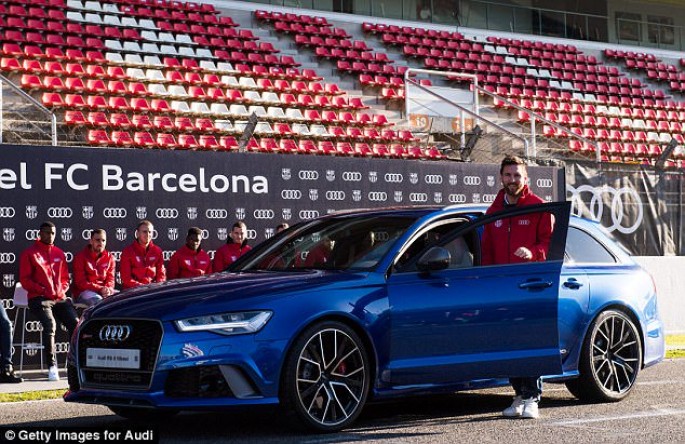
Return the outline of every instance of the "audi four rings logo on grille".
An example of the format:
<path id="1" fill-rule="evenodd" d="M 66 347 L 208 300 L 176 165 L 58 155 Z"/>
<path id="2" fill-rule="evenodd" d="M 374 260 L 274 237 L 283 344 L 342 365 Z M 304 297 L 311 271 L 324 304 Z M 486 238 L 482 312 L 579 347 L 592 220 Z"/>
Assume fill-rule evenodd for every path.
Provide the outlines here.
<path id="1" fill-rule="evenodd" d="M 178 210 L 175 208 L 158 208 L 155 213 L 156 217 L 162 219 L 168 219 L 177 218 L 179 214 Z"/>
<path id="2" fill-rule="evenodd" d="M 206 210 L 205 214 L 206 218 L 211 219 L 223 219 L 228 217 L 228 211 L 224 209 L 215 208 L 211 208 Z"/>
<path id="3" fill-rule="evenodd" d="M 125 208 L 107 207 L 103 209 L 103 216 L 106 218 L 125 218 L 127 215 L 127 211 Z"/>
<path id="4" fill-rule="evenodd" d="M 53 218 L 71 218 L 73 214 L 73 210 L 68 207 L 50 207 L 47 211 L 48 217 Z"/>
<path id="5" fill-rule="evenodd" d="M 429 196 L 425 193 L 410 193 L 409 198 L 410 202 L 427 202 Z"/>
<path id="6" fill-rule="evenodd" d="M 481 184 L 481 178 L 477 176 L 464 176 L 463 179 L 463 184 L 465 185 L 476 186 Z"/>
<path id="7" fill-rule="evenodd" d="M 398 173 L 386 173 L 384 177 L 384 180 L 388 183 L 399 183 L 403 182 L 403 175 Z"/>
<path id="8" fill-rule="evenodd" d="M 319 174 L 317 171 L 313 170 L 303 170 L 299 171 L 298 176 L 301 180 L 316 180 L 319 178 Z"/>
<path id="9" fill-rule="evenodd" d="M 16 260 L 16 255 L 13 253 L 0 253 L 0 264 L 13 264 Z"/>
<path id="10" fill-rule="evenodd" d="M 448 197 L 449 202 L 452 203 L 464 203 L 466 202 L 466 198 L 465 194 L 450 194 Z"/>
<path id="11" fill-rule="evenodd" d="M 340 201 L 345 200 L 346 196 L 345 192 L 341 190 L 329 190 L 328 192 L 327 190 L 325 195 L 327 200 L 332 201 Z"/>
<path id="12" fill-rule="evenodd" d="M 299 190 L 293 189 L 285 189 L 281 191 L 281 195 L 282 199 L 287 200 L 297 200 L 301 199 L 303 193 Z"/>
<path id="13" fill-rule="evenodd" d="M 443 179 L 441 175 L 429 174 L 427 175 L 426 175 L 424 179 L 426 184 L 441 184 L 443 183 Z"/>
<path id="14" fill-rule="evenodd" d="M 539 188 L 551 188 L 553 184 L 553 183 L 552 179 L 539 178 L 541 179 L 537 179 L 536 184 Z"/>
<path id="15" fill-rule="evenodd" d="M 122 342 L 128 339 L 132 332 L 132 327 L 129 325 L 109 325 L 109 324 L 102 327 L 99 332 L 99 337 L 101 341 L 106 342 Z"/>
<path id="16" fill-rule="evenodd" d="M 14 208 L 12 207 L 0 207 L 0 218 L 10 218 L 14 217 L 16 213 Z"/>
<path id="17" fill-rule="evenodd" d="M 368 195 L 368 199 L 371 201 L 386 201 L 387 199 L 387 193 L 385 192 L 369 192 Z"/>
<path id="18" fill-rule="evenodd" d="M 253 211 L 253 217 L 256 219 L 272 219 L 276 216 L 275 215 L 274 211 L 270 209 L 257 209 Z"/>
<path id="19" fill-rule="evenodd" d="M 319 217 L 319 212 L 315 210 L 301 210 L 299 213 L 299 218 L 304 220 L 311 219 L 318 217 Z"/>
<path id="20" fill-rule="evenodd" d="M 27 240 L 37 240 L 38 238 L 38 236 L 39 230 L 26 230 L 25 236 Z"/>
<path id="21" fill-rule="evenodd" d="M 342 177 L 343 181 L 357 182 L 362 180 L 362 174 L 359 172 L 351 172 L 347 171 L 342 173 Z"/>

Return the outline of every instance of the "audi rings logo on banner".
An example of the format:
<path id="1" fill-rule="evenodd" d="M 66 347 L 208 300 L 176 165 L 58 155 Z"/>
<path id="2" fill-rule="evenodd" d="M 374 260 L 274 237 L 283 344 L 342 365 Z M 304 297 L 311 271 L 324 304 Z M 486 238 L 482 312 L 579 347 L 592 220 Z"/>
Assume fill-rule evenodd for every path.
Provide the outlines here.
<path id="1" fill-rule="evenodd" d="M 53 218 L 71 218 L 73 215 L 73 210 L 68 207 L 49 207 L 47 211 L 48 217 Z"/>
<path id="2" fill-rule="evenodd" d="M 425 183 L 428 184 L 438 185 L 443 183 L 443 178 L 441 175 L 431 174 L 427 174 L 424 178 Z"/>
<path id="3" fill-rule="evenodd" d="M 428 195 L 425 193 L 410 193 L 409 198 L 410 202 L 416 203 L 419 202 L 427 202 L 428 200 Z"/>
<path id="4" fill-rule="evenodd" d="M 40 332 L 44 329 L 39 321 L 29 321 L 25 323 L 25 331 L 28 332 Z"/>
<path id="5" fill-rule="evenodd" d="M 352 182 L 358 182 L 362 180 L 362 175 L 360 172 L 352 171 L 346 171 L 342 173 L 342 177 L 343 181 Z"/>
<path id="6" fill-rule="evenodd" d="M 341 190 L 328 190 L 330 191 L 326 191 L 325 196 L 327 200 L 332 201 L 341 201 L 345 200 L 346 196 L 345 192 Z"/>
<path id="7" fill-rule="evenodd" d="M 607 185 L 596 187 L 589 185 L 581 185 L 576 188 L 567 184 L 567 197 L 569 193 L 572 206 L 572 215 L 585 216 L 602 223 L 605 212 L 612 224 L 604 227 L 610 232 L 616 230 L 624 234 L 634 233 L 643 221 L 643 204 L 637 191 L 633 188 L 625 187 L 617 189 Z M 634 220 L 626 214 L 626 208 L 631 208 L 631 214 L 634 210 L 636 214 Z M 583 200 L 584 195 L 588 197 L 589 201 Z"/>
<path id="8" fill-rule="evenodd" d="M 313 170 L 300 170 L 298 174 L 298 177 L 302 180 L 309 180 L 313 181 L 318 179 L 319 178 L 319 174 L 317 171 Z"/>
<path id="9" fill-rule="evenodd" d="M 82 239 L 85 240 L 89 240 L 91 237 L 92 229 L 85 229 L 83 230 L 82 231 Z"/>
<path id="10" fill-rule="evenodd" d="M 99 339 L 104 342 L 122 342 L 128 339 L 132 332 L 132 327 L 129 325 L 117 325 L 107 324 L 102 327 L 99 332 Z"/>
<path id="11" fill-rule="evenodd" d="M 299 213 L 299 218 L 304 220 L 313 219 L 319 217 L 319 212 L 315 210 L 301 210 Z"/>
<path id="12" fill-rule="evenodd" d="M 385 192 L 380 192 L 376 191 L 374 192 L 369 192 L 367 196 L 367 197 L 369 201 L 380 202 L 385 202 L 387 199 L 387 193 Z"/>
<path id="13" fill-rule="evenodd" d="M 103 217 L 110 219 L 113 218 L 125 218 L 127 215 L 127 210 L 124 208 L 118 207 L 107 207 L 103 209 Z"/>
<path id="14" fill-rule="evenodd" d="M 293 189 L 285 189 L 281 191 L 281 195 L 282 199 L 287 200 L 297 200 L 301 199 L 303 193 L 299 190 Z"/>
<path id="15" fill-rule="evenodd" d="M 403 175 L 399 173 L 387 173 L 384 175 L 384 179 L 386 183 L 402 183 L 403 181 Z"/>
<path id="16" fill-rule="evenodd" d="M 63 354 L 68 352 L 69 348 L 69 344 L 66 342 L 58 342 L 60 343 L 55 343 L 55 353 L 59 354 Z"/>
<path id="17" fill-rule="evenodd" d="M 253 240 L 257 238 L 257 231 L 253 229 L 247 229 L 245 233 L 245 238 L 249 240 Z"/>
<path id="18" fill-rule="evenodd" d="M 204 240 L 208 239 L 210 234 L 209 235 L 209 230 L 206 229 L 202 229 L 201 232 L 202 239 Z"/>
<path id="19" fill-rule="evenodd" d="M 216 208 L 210 208 L 205 211 L 205 217 L 209 219 L 224 219 L 228 217 L 228 211 L 224 209 Z"/>
<path id="20" fill-rule="evenodd" d="M 542 178 L 536 179 L 536 183 L 537 187 L 542 188 L 552 188 L 553 184 L 553 183 L 552 179 Z"/>
<path id="21" fill-rule="evenodd" d="M 162 254 L 164 261 L 166 261 L 170 260 L 170 259 L 174 253 L 174 251 L 172 250 L 164 250 L 162 253 Z"/>
<path id="22" fill-rule="evenodd" d="M 490 203 L 494 202 L 495 198 L 496 198 L 496 194 L 483 194 L 482 197 L 482 202 L 485 203 Z"/>
<path id="23" fill-rule="evenodd" d="M 481 184 L 481 178 L 477 176 L 464 176 L 462 180 L 464 185 L 475 186 L 477 186 Z"/>
<path id="24" fill-rule="evenodd" d="M 110 254 L 113 258 L 114 256 L 115 261 L 119 262 L 121 255 L 121 251 L 109 251 Z"/>
<path id="25" fill-rule="evenodd" d="M 38 236 L 39 230 L 26 230 L 25 236 L 26 238 L 26 240 L 37 240 L 38 238 Z"/>
<path id="26" fill-rule="evenodd" d="M 67 263 L 71 263 L 72 262 L 74 257 L 72 252 L 66 251 L 64 252 L 65 256 L 65 259 Z"/>
<path id="27" fill-rule="evenodd" d="M 175 208 L 158 208 L 155 212 L 156 217 L 160 219 L 174 219 L 178 217 L 179 215 L 179 211 Z"/>
<path id="28" fill-rule="evenodd" d="M 466 203 L 466 195 L 464 194 L 450 194 L 448 197 L 449 202 L 454 204 L 461 203 Z"/>
<path id="29" fill-rule="evenodd" d="M 15 216 L 16 212 L 14 208 L 12 207 L 0 207 L 0 218 L 11 218 Z"/>
<path id="30" fill-rule="evenodd" d="M 11 264 L 15 263 L 16 259 L 16 255 L 14 253 L 8 252 L 10 253 L 0 253 L 0 264 Z"/>
<path id="31" fill-rule="evenodd" d="M 15 308 L 13 299 L 3 299 L 1 300 L 0 301 L 0 305 L 6 310 L 11 310 Z"/>
<path id="32" fill-rule="evenodd" d="M 269 209 L 255 209 L 253 212 L 253 217 L 256 219 L 272 219 L 275 217 L 275 213 L 273 210 Z"/>

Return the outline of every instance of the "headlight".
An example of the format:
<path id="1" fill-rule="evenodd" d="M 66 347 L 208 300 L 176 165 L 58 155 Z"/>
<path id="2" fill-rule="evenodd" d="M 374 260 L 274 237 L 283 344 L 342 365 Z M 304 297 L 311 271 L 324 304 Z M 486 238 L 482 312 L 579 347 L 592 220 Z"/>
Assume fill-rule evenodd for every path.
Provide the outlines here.
<path id="1" fill-rule="evenodd" d="M 208 315 L 184 319 L 175 321 L 177 327 L 181 332 L 204 331 L 212 331 L 217 333 L 230 335 L 254 333 L 259 331 L 265 325 L 272 315 L 272 311 L 251 311 L 247 312 L 238 312 Z"/>

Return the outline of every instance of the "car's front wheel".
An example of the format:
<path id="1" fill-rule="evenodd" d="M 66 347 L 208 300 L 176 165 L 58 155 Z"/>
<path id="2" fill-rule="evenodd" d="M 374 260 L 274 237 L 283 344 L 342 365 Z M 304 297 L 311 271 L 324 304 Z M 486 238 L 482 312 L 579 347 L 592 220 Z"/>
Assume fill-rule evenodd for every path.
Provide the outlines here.
<path id="1" fill-rule="evenodd" d="M 579 367 L 580 374 L 579 378 L 567 382 L 566 386 L 572 394 L 581 400 L 591 402 L 607 402 L 618 401 L 626 397 L 633 389 L 637 376 L 642 365 L 642 346 L 638 330 L 632 320 L 622 312 L 613 310 L 608 310 L 601 313 L 596 319 L 591 326 L 582 348 Z"/>
<path id="2" fill-rule="evenodd" d="M 367 397 L 370 377 L 368 356 L 363 343 L 353 329 L 343 323 L 332 321 L 327 321 L 312 326 L 302 333 L 295 342 L 287 358 L 281 383 L 281 401 L 286 415 L 305 428 L 321 432 L 332 432 L 340 430 L 352 423 L 361 412 Z"/>

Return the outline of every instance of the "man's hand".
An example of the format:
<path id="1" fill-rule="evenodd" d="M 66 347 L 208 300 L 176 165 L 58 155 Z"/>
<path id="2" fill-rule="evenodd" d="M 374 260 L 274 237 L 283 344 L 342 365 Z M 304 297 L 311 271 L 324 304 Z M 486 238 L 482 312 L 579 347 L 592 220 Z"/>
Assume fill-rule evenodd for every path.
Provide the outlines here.
<path id="1" fill-rule="evenodd" d="M 112 294 L 112 290 L 108 287 L 105 286 L 100 289 L 99 294 L 104 297 L 110 296 Z"/>
<path id="2" fill-rule="evenodd" d="M 533 259 L 533 255 L 531 251 L 525 247 L 519 247 L 514 253 L 514 255 L 523 259 L 527 260 L 531 260 Z"/>

